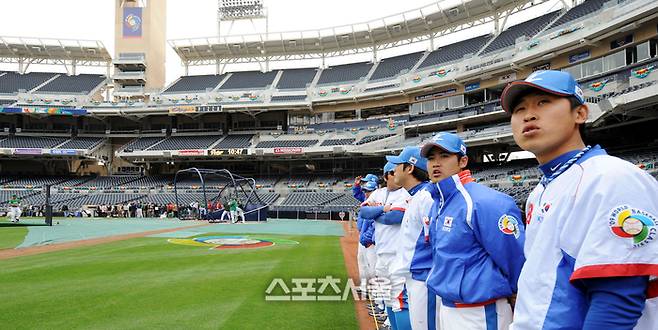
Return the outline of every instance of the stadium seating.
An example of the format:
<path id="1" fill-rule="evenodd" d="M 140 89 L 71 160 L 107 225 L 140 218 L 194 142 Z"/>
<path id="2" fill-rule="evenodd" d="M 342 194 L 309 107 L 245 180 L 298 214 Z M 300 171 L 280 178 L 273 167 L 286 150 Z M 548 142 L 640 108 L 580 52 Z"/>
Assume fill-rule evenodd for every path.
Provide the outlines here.
<path id="1" fill-rule="evenodd" d="M 21 90 L 30 91 L 52 78 L 57 74 L 53 73 L 33 72 L 25 74 L 20 74 L 16 72 L 6 72 L 5 74 L 0 76 L 0 94 L 16 94 Z"/>
<path id="2" fill-rule="evenodd" d="M 483 103 L 465 106 L 465 107 L 429 113 L 410 117 L 409 121 L 417 123 L 432 122 L 462 118 L 464 118 L 476 115 L 484 114 L 496 111 L 502 111 L 500 104 L 500 100 L 494 100 L 486 103 Z"/>
<path id="3" fill-rule="evenodd" d="M 217 136 L 171 136 L 160 143 L 154 146 L 149 148 L 149 150 L 173 150 L 196 149 L 207 149 L 221 137 Z"/>
<path id="4" fill-rule="evenodd" d="M 243 72 L 234 72 L 218 90 L 255 89 L 262 89 L 272 84 L 272 83 L 278 72 L 279 71 L 272 71 L 264 73 L 259 71 L 247 71 Z"/>
<path id="5" fill-rule="evenodd" d="M 263 187 L 264 188 L 270 188 L 275 186 L 279 179 L 274 177 L 270 177 L 272 178 L 257 178 L 255 179 L 256 183 L 256 185 L 259 185 Z"/>
<path id="6" fill-rule="evenodd" d="M 173 185 L 173 176 L 156 175 L 154 176 L 146 176 L 138 177 L 134 180 L 130 180 L 126 182 L 118 184 L 120 187 L 141 188 L 141 187 L 152 188 L 161 188 L 167 186 Z"/>
<path id="7" fill-rule="evenodd" d="M 145 196 L 138 201 L 143 203 L 166 204 L 171 202 L 175 202 L 175 197 L 174 193 L 161 193 L 157 194 L 152 194 Z M 188 205 L 194 201 L 201 203 L 203 203 L 204 198 L 202 193 L 187 193 L 183 194 L 179 194 L 179 202 L 183 205 Z M 213 198 L 217 195 L 209 193 L 205 196 L 209 199 Z"/>
<path id="8" fill-rule="evenodd" d="M 423 55 L 423 52 L 415 52 L 417 53 L 406 54 L 398 56 L 382 59 L 373 73 L 369 80 L 372 81 L 380 79 L 384 79 L 393 77 L 406 70 L 407 71 L 411 69 L 420 59 Z"/>
<path id="9" fill-rule="evenodd" d="M 330 146 L 345 145 L 349 145 L 354 143 L 356 139 L 352 138 L 346 138 L 342 139 L 328 139 L 322 142 L 320 146 Z"/>
<path id="10" fill-rule="evenodd" d="M 431 52 L 420 65 L 419 69 L 426 68 L 432 66 L 436 66 L 458 60 L 462 59 L 466 54 L 476 54 L 488 41 L 492 37 L 489 35 L 483 35 L 455 43 L 446 45 Z"/>
<path id="11" fill-rule="evenodd" d="M 388 126 L 388 118 L 384 119 L 367 119 L 353 120 L 341 122 L 331 122 L 315 124 L 307 125 L 308 129 L 327 131 L 333 131 L 348 130 L 354 128 L 363 128 L 378 127 L 383 128 Z M 401 115 L 399 116 L 395 116 L 389 117 L 395 120 L 406 121 L 409 117 L 406 115 Z"/>
<path id="12" fill-rule="evenodd" d="M 2 185 L 6 187 L 19 188 L 35 188 L 42 187 L 46 185 L 55 185 L 53 184 L 62 185 L 68 183 L 68 181 L 73 179 L 72 177 L 60 176 L 31 176 L 27 177 L 15 177 L 8 181 Z"/>
<path id="13" fill-rule="evenodd" d="M 394 134 L 379 134 L 377 135 L 370 135 L 363 138 L 354 144 L 358 145 L 361 145 L 379 140 L 396 135 Z"/>
<path id="14" fill-rule="evenodd" d="M 7 136 L 5 137 L 0 137 L 0 147 L 3 148 L 53 148 L 58 145 L 66 141 L 69 138 L 55 137 L 46 137 L 24 136 Z"/>
<path id="15" fill-rule="evenodd" d="M 275 202 L 280 196 L 278 193 L 258 193 L 258 197 L 263 203 L 267 204 L 271 204 Z M 252 203 L 257 203 L 256 197 L 252 197 L 250 201 Z M 244 203 L 244 200 L 241 199 L 241 202 Z"/>
<path id="16" fill-rule="evenodd" d="M 224 74 L 220 75 L 209 75 L 187 76 L 183 76 L 163 92 L 164 93 L 198 92 L 204 92 L 209 89 L 211 90 L 217 87 L 218 84 L 224 79 L 225 75 Z"/>
<path id="17" fill-rule="evenodd" d="M 370 70 L 373 64 L 369 62 L 361 62 L 359 63 L 353 63 L 342 65 L 333 66 L 323 70 L 317 84 L 320 85 L 343 83 L 356 81 L 366 76 Z"/>
<path id="18" fill-rule="evenodd" d="M 134 176 L 99 176 L 80 184 L 76 185 L 78 187 L 118 187 L 126 184 L 136 180 L 140 177 Z"/>
<path id="19" fill-rule="evenodd" d="M 549 27 L 551 29 L 565 25 L 578 19 L 582 17 L 597 11 L 602 8 L 603 4 L 610 0 L 587 0 L 582 3 L 572 8 Z"/>
<path id="20" fill-rule="evenodd" d="M 247 148 L 251 145 L 251 141 L 254 135 L 250 134 L 243 134 L 241 135 L 228 135 L 223 139 L 219 143 L 212 148 L 215 149 L 219 149 L 240 148 Z"/>
<path id="21" fill-rule="evenodd" d="M 47 183 L 59 188 L 51 196 L 51 202 L 57 209 L 65 204 L 72 210 L 84 205 L 111 204 L 132 202 L 165 204 L 175 201 L 173 191 L 168 189 L 173 180 L 173 175 L 139 176 L 116 176 L 94 177 L 5 175 L 0 178 L 0 205 L 4 205 L 13 193 L 23 198 L 23 205 L 43 205 L 46 195 L 39 189 Z M 274 203 L 274 210 L 323 211 L 347 211 L 358 204 L 345 184 L 351 184 L 352 177 L 347 178 L 321 174 L 312 176 L 301 174 L 279 179 L 275 177 L 259 177 L 255 179 L 257 184 L 268 189 L 260 189 L 258 195 L 265 203 Z M 471 166 L 471 170 L 476 181 L 510 195 L 521 205 L 542 175 L 534 158 L 503 163 L 482 163 Z M 612 153 L 648 171 L 652 176 L 658 176 L 658 149 Z M 194 201 L 203 202 L 203 194 L 200 190 L 200 180 L 195 177 L 190 176 L 179 178 L 178 184 L 179 202 L 186 205 Z M 226 181 L 223 177 L 206 177 L 206 197 L 211 200 L 216 198 Z M 488 130 L 500 128 L 505 124 L 470 129 L 478 132 L 478 138 Z M 74 193 L 61 187 L 81 188 L 89 193 Z M 130 192 L 122 193 L 112 192 L 116 188 L 131 188 Z M 153 188 L 167 190 L 155 192 Z M 280 201 L 281 194 L 286 197 Z"/>
<path id="22" fill-rule="evenodd" d="M 76 201 L 86 196 L 84 194 L 72 193 L 59 193 L 57 194 L 52 194 L 50 198 L 50 202 L 53 207 L 54 211 L 61 209 L 62 206 L 66 204 L 69 209 L 74 209 L 78 208 L 83 205 Z M 45 194 L 41 193 L 37 193 L 39 194 L 34 194 L 22 200 L 22 205 L 40 206 L 46 204 L 46 199 Z"/>
<path id="23" fill-rule="evenodd" d="M 16 102 L 16 100 L 8 99 L 0 99 L 0 106 L 3 106 L 10 105 Z"/>
<path id="24" fill-rule="evenodd" d="M 22 199 L 26 198 L 28 196 L 40 194 L 40 192 L 36 192 L 29 190 L 0 190 L 0 205 L 4 206 L 8 204 L 8 202 L 14 194 L 18 197 Z"/>
<path id="25" fill-rule="evenodd" d="M 277 87 L 279 89 L 305 89 L 307 85 L 311 83 L 317 73 L 317 68 L 301 68 L 299 69 L 289 69 L 283 70 L 282 74 L 278 82 Z"/>
<path id="26" fill-rule="evenodd" d="M 328 202 L 324 205 L 336 207 L 354 207 L 354 206 L 359 204 L 358 200 L 357 200 L 350 194 L 341 194 L 339 197 Z"/>
<path id="27" fill-rule="evenodd" d="M 280 182 L 282 183 L 284 187 L 292 188 L 296 189 L 305 188 L 309 187 L 311 182 L 312 178 L 308 176 L 302 176 L 300 177 L 293 177 L 281 180 Z"/>
<path id="28" fill-rule="evenodd" d="M 75 137 L 61 145 L 56 148 L 59 149 L 92 149 L 100 144 L 104 141 L 104 138 L 92 137 Z"/>
<path id="29" fill-rule="evenodd" d="M 70 210 L 78 208 L 84 205 L 102 205 L 107 204 L 112 205 L 119 204 L 123 204 L 140 199 L 146 196 L 145 194 L 123 193 L 102 193 L 98 194 L 92 194 L 84 195 L 83 197 L 72 200 L 69 206 Z"/>
<path id="30" fill-rule="evenodd" d="M 526 21 L 508 28 L 498 35 L 480 54 L 483 55 L 515 45 L 516 40 L 521 37 L 531 38 L 539 32 L 558 16 L 561 12 L 558 11 L 549 13 L 528 21 Z"/>
<path id="31" fill-rule="evenodd" d="M 87 94 L 94 90 L 107 79 L 106 77 L 101 75 L 82 74 L 74 76 L 61 75 L 39 88 L 36 92 L 39 93 L 50 93 L 73 94 Z"/>
<path id="32" fill-rule="evenodd" d="M 321 192 L 308 193 L 300 192 L 293 192 L 280 204 L 283 206 L 318 206 L 323 205 L 331 201 L 339 198 L 345 194 L 341 193 Z"/>
<path id="33" fill-rule="evenodd" d="M 271 98 L 271 102 L 289 102 L 304 101 L 308 98 L 307 97 L 306 95 L 281 95 L 277 96 L 272 96 Z"/>
<path id="34" fill-rule="evenodd" d="M 259 142 L 256 146 L 256 148 L 266 148 L 287 147 L 309 147 L 314 145 L 318 143 L 318 140 L 273 140 L 271 141 L 265 141 Z"/>
<path id="35" fill-rule="evenodd" d="M 164 140 L 164 137 L 141 137 L 132 141 L 124 146 L 123 149 L 125 151 L 136 151 L 145 150 L 157 143 Z"/>

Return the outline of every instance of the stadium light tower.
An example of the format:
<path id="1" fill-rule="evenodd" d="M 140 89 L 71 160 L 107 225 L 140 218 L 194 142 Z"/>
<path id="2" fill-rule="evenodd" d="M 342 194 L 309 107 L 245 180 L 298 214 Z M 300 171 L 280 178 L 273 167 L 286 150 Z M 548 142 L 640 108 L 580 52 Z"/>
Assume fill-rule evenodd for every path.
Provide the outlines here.
<path id="1" fill-rule="evenodd" d="M 217 24 L 217 30 L 218 38 L 221 43 L 222 37 L 222 24 L 228 24 L 228 31 L 223 35 L 230 36 L 235 23 L 239 21 L 248 22 L 252 24 L 253 32 L 261 35 L 260 39 L 262 43 L 267 39 L 268 29 L 268 17 L 266 8 L 264 5 L 264 0 L 218 0 Z M 255 22 L 260 20 L 265 22 L 264 34 L 257 27 Z M 269 71 L 269 59 L 262 48 L 263 55 L 265 58 L 265 70 L 261 71 Z M 220 73 L 224 70 L 219 68 L 221 62 L 217 61 L 217 71 Z"/>

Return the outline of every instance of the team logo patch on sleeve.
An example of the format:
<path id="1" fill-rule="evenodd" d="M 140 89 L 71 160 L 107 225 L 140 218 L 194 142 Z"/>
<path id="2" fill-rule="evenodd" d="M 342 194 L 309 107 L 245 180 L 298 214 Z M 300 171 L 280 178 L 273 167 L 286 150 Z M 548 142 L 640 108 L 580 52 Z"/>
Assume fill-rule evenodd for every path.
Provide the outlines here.
<path id="1" fill-rule="evenodd" d="M 633 239 L 633 247 L 640 247 L 645 245 L 654 240 L 657 234 L 658 222 L 654 216 L 642 210 L 630 207 L 626 205 L 623 205 L 612 209 L 609 219 L 609 225 L 613 234 L 621 238 Z"/>
<path id="2" fill-rule="evenodd" d="M 498 226 L 501 232 L 508 235 L 514 235 L 514 237 L 518 239 L 520 235 L 519 222 L 514 216 L 505 214 L 500 217 L 498 222 Z"/>

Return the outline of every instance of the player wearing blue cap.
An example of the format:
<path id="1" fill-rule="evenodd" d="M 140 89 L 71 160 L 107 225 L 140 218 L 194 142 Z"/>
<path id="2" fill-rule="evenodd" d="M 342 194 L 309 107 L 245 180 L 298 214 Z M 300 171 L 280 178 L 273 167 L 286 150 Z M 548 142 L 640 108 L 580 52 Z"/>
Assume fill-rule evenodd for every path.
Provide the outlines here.
<path id="1" fill-rule="evenodd" d="M 466 146 L 458 136 L 448 133 L 439 133 L 423 146 L 420 154 L 428 159 L 428 172 L 432 183 L 428 188 L 434 200 L 430 213 L 430 240 L 432 251 L 432 266 L 426 281 L 428 288 L 439 296 L 442 304 L 439 311 L 440 325 L 442 330 L 485 329 L 506 329 L 512 321 L 512 310 L 508 298 L 517 292 L 517 281 L 524 261 L 523 254 L 524 231 L 521 221 L 521 214 L 513 199 L 509 196 L 474 182 L 469 171 L 465 169 L 467 165 Z"/>
<path id="2" fill-rule="evenodd" d="M 420 155 L 420 147 L 408 147 L 397 157 L 387 159 L 396 165 L 394 179 L 396 183 L 406 189 L 411 196 L 402 221 L 396 258 L 392 265 L 391 277 L 392 287 L 392 294 L 396 296 L 406 291 L 408 299 L 408 306 L 410 321 L 413 329 L 417 330 L 426 329 L 438 329 L 438 310 L 436 302 L 436 295 L 428 291 L 425 281 L 432 264 L 431 248 L 429 242 L 429 220 L 427 216 L 434 200 L 426 188 L 428 183 L 427 160 Z"/>
<path id="3" fill-rule="evenodd" d="M 526 80 L 514 82 L 506 87 L 502 96 L 502 106 L 511 116 L 511 125 L 515 141 L 523 149 L 534 153 L 544 175 L 539 184 L 530 194 L 526 203 L 527 239 L 525 245 L 526 263 L 521 274 L 513 327 L 519 329 L 658 329 L 658 282 L 650 280 L 658 275 L 658 246 L 656 233 L 658 229 L 658 185 L 655 179 L 632 164 L 607 154 L 600 146 L 586 146 L 581 133 L 587 120 L 589 110 L 584 101 L 580 87 L 569 73 L 551 70 L 534 72 Z"/>
<path id="4" fill-rule="evenodd" d="M 357 216 L 357 228 L 360 232 L 359 237 L 359 241 L 357 253 L 357 260 L 361 282 L 366 283 L 371 279 L 375 277 L 376 253 L 374 243 L 375 245 L 374 236 L 374 227 L 370 224 L 364 228 L 365 220 L 359 216 Z M 375 181 L 368 181 L 360 185 L 360 186 L 366 199 L 373 192 L 379 187 Z"/>
<path id="5" fill-rule="evenodd" d="M 407 200 L 410 196 L 405 189 L 396 184 L 393 178 L 394 174 L 395 165 L 389 162 L 384 167 L 384 179 L 386 183 L 386 187 L 377 190 L 371 194 L 364 204 L 359 213 L 364 219 L 372 219 L 375 229 L 377 259 L 376 264 L 376 274 L 379 279 L 383 281 L 390 281 L 390 264 L 394 260 L 397 249 L 397 244 L 400 226 L 404 213 Z M 404 302 L 397 300 L 401 297 L 392 297 L 389 295 L 385 300 L 386 311 L 393 329 L 411 329 L 409 321 L 408 314 L 394 315 L 392 308 L 401 309 L 399 306 L 404 305 Z"/>
<path id="6" fill-rule="evenodd" d="M 378 177 L 374 174 L 368 174 L 364 177 L 358 176 L 355 180 L 352 189 L 353 196 L 361 203 L 367 198 L 364 193 L 361 186 L 369 182 L 375 182 L 376 185 L 378 181 Z"/>

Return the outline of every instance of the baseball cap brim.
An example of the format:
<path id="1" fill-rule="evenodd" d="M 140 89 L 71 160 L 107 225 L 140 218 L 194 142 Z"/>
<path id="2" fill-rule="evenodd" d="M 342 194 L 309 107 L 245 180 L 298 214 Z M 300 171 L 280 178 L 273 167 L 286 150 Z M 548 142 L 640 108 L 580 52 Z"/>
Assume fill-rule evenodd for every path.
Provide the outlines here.
<path id="1" fill-rule="evenodd" d="M 450 153 L 457 154 L 461 154 L 461 150 L 454 150 L 452 149 L 434 142 L 429 142 L 425 144 L 422 146 L 420 153 L 422 157 L 427 158 L 432 148 L 437 147 L 441 149 Z"/>
<path id="2" fill-rule="evenodd" d="M 516 81 L 509 84 L 504 90 L 501 96 L 501 105 L 506 112 L 511 113 L 512 109 L 511 110 L 512 105 L 516 104 L 519 98 L 527 94 L 528 91 L 535 89 L 551 94 L 564 97 L 571 96 L 571 94 L 553 90 L 539 85 L 534 83 L 523 81 Z"/>
<path id="3" fill-rule="evenodd" d="M 391 163 L 396 164 L 400 164 L 405 163 L 405 162 L 401 157 L 397 156 L 386 156 L 386 160 Z"/>

